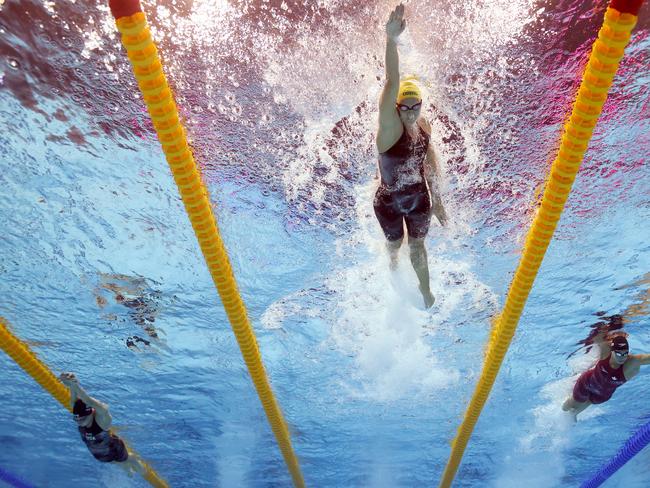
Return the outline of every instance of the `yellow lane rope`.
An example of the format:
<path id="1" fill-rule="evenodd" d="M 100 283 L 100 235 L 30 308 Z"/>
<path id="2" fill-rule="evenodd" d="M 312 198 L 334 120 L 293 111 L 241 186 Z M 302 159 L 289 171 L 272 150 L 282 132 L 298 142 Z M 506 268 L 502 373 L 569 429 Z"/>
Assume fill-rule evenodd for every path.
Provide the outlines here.
<path id="1" fill-rule="evenodd" d="M 288 429 L 272 390 L 265 370 L 254 333 L 236 283 L 228 256 L 218 230 L 206 188 L 203 183 L 178 115 L 178 111 L 166 78 L 144 14 L 139 12 L 116 18 L 116 25 L 122 36 L 122 40 L 155 128 L 206 262 L 225 309 L 251 377 L 296 487 L 305 486 L 298 462 L 292 447 Z"/>
<path id="2" fill-rule="evenodd" d="M 495 318 L 481 375 L 456 436 L 452 444 L 452 450 L 439 485 L 440 488 L 450 488 L 472 432 L 493 385 L 506 352 L 509 347 L 523 309 L 547 248 L 550 242 L 590 140 L 618 66 L 637 20 L 636 16 L 609 7 L 605 14 L 605 19 L 593 47 L 573 109 L 570 119 L 565 125 L 558 154 L 552 165 L 540 207 L 534 219 L 526 239 L 522 256 L 508 293 L 505 305 L 501 313 Z"/>
<path id="3" fill-rule="evenodd" d="M 69 390 L 29 348 L 28 345 L 19 339 L 9 330 L 7 321 L 4 317 L 0 317 L 0 348 L 10 357 L 28 374 L 69 411 L 71 411 L 70 398 L 70 394 Z M 145 469 L 145 479 L 153 486 L 157 488 L 168 488 L 167 483 L 161 479 L 153 469 L 145 462 L 140 458 Z M 131 452 L 136 453 L 127 445 L 127 449 Z"/>

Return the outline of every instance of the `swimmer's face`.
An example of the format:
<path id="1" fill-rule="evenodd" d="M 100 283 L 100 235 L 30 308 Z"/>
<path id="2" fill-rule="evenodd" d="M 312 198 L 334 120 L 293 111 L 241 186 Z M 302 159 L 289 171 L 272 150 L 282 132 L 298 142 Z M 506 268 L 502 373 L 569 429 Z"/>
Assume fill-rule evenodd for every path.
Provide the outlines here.
<path id="1" fill-rule="evenodd" d="M 403 100 L 396 105 L 400 118 L 403 124 L 408 125 L 412 125 L 416 122 L 420 115 L 421 110 L 422 100 L 415 98 L 408 98 Z"/>
<path id="2" fill-rule="evenodd" d="M 75 416 L 75 422 L 76 420 L 78 426 L 83 427 L 90 427 L 92 424 L 93 415 L 91 414 L 83 417 L 79 417 Z"/>
<path id="3" fill-rule="evenodd" d="M 620 365 L 624 364 L 627 360 L 629 355 L 628 351 L 613 351 L 613 356 L 616 363 Z"/>

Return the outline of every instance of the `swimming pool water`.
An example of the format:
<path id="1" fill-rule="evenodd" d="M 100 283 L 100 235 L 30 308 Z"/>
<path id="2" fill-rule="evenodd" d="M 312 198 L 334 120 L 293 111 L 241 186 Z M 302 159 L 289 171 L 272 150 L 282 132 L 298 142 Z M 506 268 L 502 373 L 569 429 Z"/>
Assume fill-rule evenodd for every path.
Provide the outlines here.
<path id="1" fill-rule="evenodd" d="M 406 2 L 409 26 L 400 49 L 403 72 L 418 72 L 426 88 L 435 142 L 445 169 L 444 198 L 452 217 L 449 228 L 432 227 L 427 244 L 436 308 L 424 311 L 405 249 L 397 273 L 389 273 L 382 235 L 374 216 L 376 103 L 383 74 L 383 25 L 392 3 L 185 0 L 174 2 L 143 2 L 211 195 L 221 230 L 308 487 L 417 487 L 437 484 L 480 370 L 492 315 L 498 313 L 518 259 L 523 239 L 606 3 L 568 1 Z M 88 392 L 110 405 L 117 431 L 174 487 L 289 487 L 290 478 L 254 390 L 117 39 L 107 6 L 102 2 L 54 2 L 6 0 L 0 6 L 0 188 L 0 314 L 54 372 L 75 371 Z M 648 374 L 644 371 L 603 406 L 591 407 L 575 426 L 559 410 L 575 378 L 595 357 L 581 352 L 567 359 L 597 320 L 596 312 L 621 313 L 644 300 L 650 263 L 648 249 L 650 121 L 648 86 L 650 10 L 645 6 L 590 147 L 499 376 L 468 447 L 454 484 L 459 487 L 573 487 L 594 473 L 647 417 Z M 71 417 L 3 353 L 0 393 L 0 466 L 35 486 L 146 486 L 145 482 L 94 461 L 80 441 Z M 646 487 L 650 481 L 649 452 L 643 451 L 604 486 Z M 650 353 L 647 315 L 642 314 L 627 325 L 633 351 Z"/>

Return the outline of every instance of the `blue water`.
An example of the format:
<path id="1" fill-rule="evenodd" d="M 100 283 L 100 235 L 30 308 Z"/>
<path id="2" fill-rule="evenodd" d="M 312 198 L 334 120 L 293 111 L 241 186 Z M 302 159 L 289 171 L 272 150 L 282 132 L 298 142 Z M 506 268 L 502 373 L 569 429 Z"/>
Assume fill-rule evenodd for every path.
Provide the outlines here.
<path id="1" fill-rule="evenodd" d="M 449 455 L 449 448 L 479 375 L 492 316 L 503 303 L 544 176 L 606 3 L 510 1 L 408 4 L 409 28 L 401 49 L 403 69 L 419 72 L 433 104 L 426 109 L 445 171 L 444 198 L 452 219 L 448 229 L 432 226 L 427 244 L 436 308 L 424 311 L 405 248 L 398 271 L 391 275 L 371 203 L 376 183 L 373 138 L 383 43 L 382 27 L 389 5 L 377 1 L 355 8 L 343 2 L 213 2 L 144 3 L 214 203 L 215 211 L 273 388 L 286 418 L 306 482 L 313 487 L 435 487 Z M 0 314 L 54 372 L 75 371 L 88 393 L 109 404 L 118 433 L 174 487 L 289 487 L 291 480 L 260 405 L 165 162 L 138 98 L 105 5 L 7 0 L 0 7 L 0 281 Z M 647 416 L 648 371 L 622 387 L 608 403 L 588 409 L 575 426 L 559 409 L 577 374 L 593 362 L 595 352 L 567 357 L 598 319 L 595 312 L 628 313 L 631 351 L 650 353 L 647 310 L 650 198 L 649 11 L 646 6 L 560 223 L 499 376 L 465 454 L 454 487 L 574 487 L 593 474 Z M 0 467 L 38 487 L 99 486 L 148 486 L 140 478 L 128 478 L 117 466 L 98 464 L 83 446 L 70 415 L 4 354 L 0 356 Z M 604 486 L 646 487 L 650 482 L 650 452 L 645 450 Z"/>

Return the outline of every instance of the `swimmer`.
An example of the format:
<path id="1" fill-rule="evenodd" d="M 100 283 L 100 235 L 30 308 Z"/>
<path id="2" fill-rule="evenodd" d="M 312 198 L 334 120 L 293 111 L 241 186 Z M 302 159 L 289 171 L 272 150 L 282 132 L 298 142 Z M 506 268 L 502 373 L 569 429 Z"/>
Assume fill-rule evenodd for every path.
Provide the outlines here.
<path id="1" fill-rule="evenodd" d="M 429 143 L 431 126 L 420 114 L 423 101 L 420 89 L 412 77 L 407 77 L 400 82 L 397 38 L 405 30 L 404 7 L 401 3 L 391 14 L 386 26 L 386 83 L 381 94 L 379 110 L 379 126 L 376 141 L 379 157 L 379 172 L 381 181 L 373 202 L 375 214 L 387 240 L 391 269 L 396 269 L 398 252 L 404 238 L 404 222 L 407 228 L 411 262 L 419 281 L 419 287 L 427 309 L 436 301 L 430 289 L 428 262 L 424 241 L 428 231 L 432 214 L 436 216 L 442 226 L 446 224 L 447 216 L 439 194 L 437 182 L 440 173 L 433 149 Z"/>
<path id="2" fill-rule="evenodd" d="M 137 455 L 129 451 L 123 441 L 116 435 L 109 431 L 112 421 L 107 405 L 88 395 L 80 386 L 76 377 L 73 373 L 65 372 L 60 375 L 60 381 L 70 389 L 70 397 L 73 413 L 81 438 L 95 458 L 102 462 L 116 462 L 130 474 L 137 472 L 144 476 L 146 472 L 143 462 Z"/>
<path id="3" fill-rule="evenodd" d="M 150 346 L 151 342 L 139 337 L 139 336 L 135 335 L 133 336 L 129 336 L 126 340 L 126 344 L 129 349 L 135 350 L 139 350 L 137 343 L 141 343 L 145 346 Z"/>
<path id="4" fill-rule="evenodd" d="M 600 345 L 600 359 L 594 367 L 581 374 L 574 387 L 572 395 L 563 403 L 562 410 L 571 412 L 575 417 L 589 406 L 593 404 L 600 404 L 609 400 L 617 388 L 637 375 L 642 365 L 650 364 L 650 354 L 641 354 L 633 355 L 629 354 L 629 347 L 626 334 L 620 332 L 613 335 L 605 336 L 604 332 L 594 337 L 594 343 Z"/>
<path id="5" fill-rule="evenodd" d="M 101 281 L 94 291 L 97 305 L 101 308 L 106 307 L 108 303 L 104 291 L 110 292 L 113 296 L 115 303 L 128 309 L 128 315 L 132 322 L 141 327 L 150 338 L 155 340 L 159 338 L 158 330 L 153 326 L 159 312 L 157 303 L 161 296 L 160 292 L 150 288 L 144 278 L 118 274 L 100 274 Z M 126 341 L 127 347 L 132 348 L 134 342 L 130 336 Z M 148 346 L 151 342 L 143 340 L 139 341 Z M 115 320 L 115 316 L 111 314 L 110 317 Z"/>

